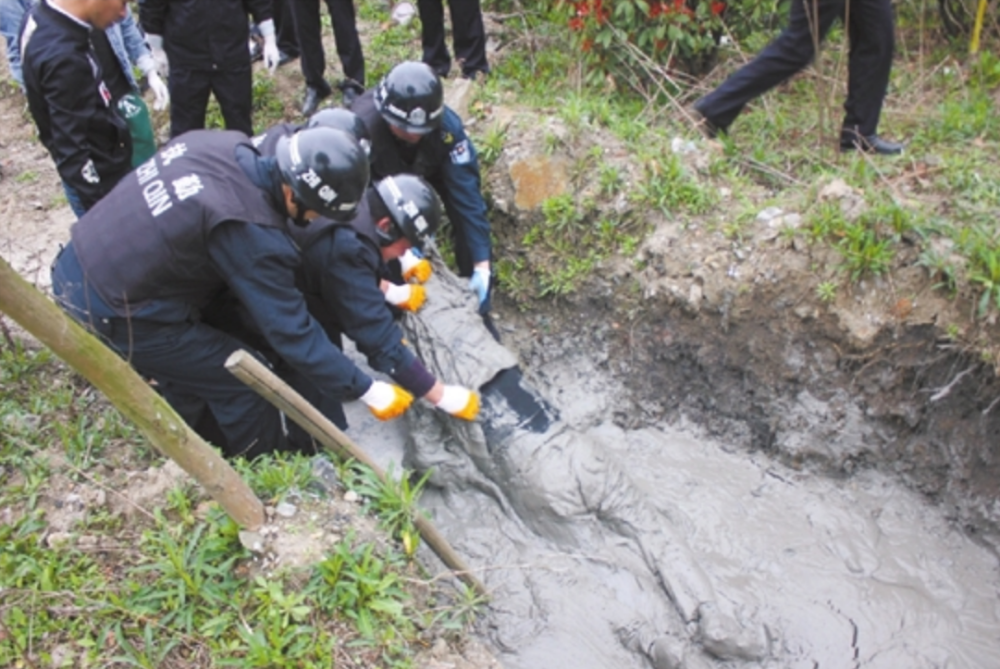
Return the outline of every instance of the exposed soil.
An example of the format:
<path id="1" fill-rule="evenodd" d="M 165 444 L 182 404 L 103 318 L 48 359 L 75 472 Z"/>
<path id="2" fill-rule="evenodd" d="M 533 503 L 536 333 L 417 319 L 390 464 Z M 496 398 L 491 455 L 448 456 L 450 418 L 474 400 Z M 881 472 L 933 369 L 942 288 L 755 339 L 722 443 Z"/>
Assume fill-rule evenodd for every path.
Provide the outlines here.
<path id="1" fill-rule="evenodd" d="M 788 233 L 801 225 L 800 202 L 782 203 L 782 211 L 765 211 L 775 195 L 763 187 L 755 195 L 762 214 L 734 240 L 721 233 L 727 214 L 725 205 L 718 219 L 668 220 L 654 211 L 646 214 L 654 224 L 636 256 L 605 262 L 568 298 L 516 308 L 499 289 L 498 310 L 509 324 L 504 343 L 519 350 L 529 374 L 569 346 L 587 350 L 630 391 L 633 409 L 617 417 L 623 427 L 672 423 L 683 417 L 703 426 L 727 444 L 776 455 L 789 465 L 839 477 L 869 467 L 892 473 L 942 506 L 954 520 L 995 548 L 1000 546 L 1000 396 L 995 342 L 1000 334 L 994 320 L 973 320 L 974 296 L 961 294 L 953 300 L 933 289 L 937 279 L 917 264 L 918 250 L 906 241 L 890 274 L 851 282 L 835 268 L 842 262 L 837 252 Z M 522 245 L 522 238 L 541 217 L 537 206 L 518 207 L 519 171 L 530 159 L 543 161 L 546 175 L 578 160 L 597 143 L 603 147 L 603 161 L 635 174 L 627 152 L 613 141 L 590 134 L 575 142 L 557 120 L 521 117 L 507 110 L 495 110 L 494 115 L 510 125 L 504 153 L 487 178 L 494 200 L 510 213 L 493 219 L 501 256 L 514 256 L 542 266 L 566 261 Z M 812 183 L 821 198 L 836 201 L 849 217 L 864 209 L 863 196 L 839 181 Z M 705 181 L 712 143 L 699 142 L 682 157 L 688 169 Z M 584 178 L 581 183 L 548 185 L 550 195 L 566 188 L 578 199 L 593 193 L 595 185 Z M 823 302 L 815 288 L 827 280 L 838 284 L 835 301 Z M 554 156 L 546 157 L 545 133 L 568 137 Z M 622 211 L 621 197 L 598 207 L 605 217 Z"/>

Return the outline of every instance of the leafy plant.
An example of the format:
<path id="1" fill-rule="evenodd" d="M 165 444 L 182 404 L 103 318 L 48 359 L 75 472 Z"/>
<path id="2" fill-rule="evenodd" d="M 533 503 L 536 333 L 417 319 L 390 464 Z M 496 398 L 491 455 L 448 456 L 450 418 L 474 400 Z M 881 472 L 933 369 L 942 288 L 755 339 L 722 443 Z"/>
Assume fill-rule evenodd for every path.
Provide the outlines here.
<path id="1" fill-rule="evenodd" d="M 410 474 L 404 471 L 398 482 L 393 475 L 393 468 L 391 463 L 382 481 L 369 468 L 363 468 L 361 478 L 356 485 L 357 492 L 367 497 L 380 520 L 381 525 L 391 534 L 399 538 L 408 557 L 413 557 L 419 545 L 419 533 L 414 524 L 418 511 L 417 502 L 421 492 L 433 471 L 429 470 L 412 484 Z"/>

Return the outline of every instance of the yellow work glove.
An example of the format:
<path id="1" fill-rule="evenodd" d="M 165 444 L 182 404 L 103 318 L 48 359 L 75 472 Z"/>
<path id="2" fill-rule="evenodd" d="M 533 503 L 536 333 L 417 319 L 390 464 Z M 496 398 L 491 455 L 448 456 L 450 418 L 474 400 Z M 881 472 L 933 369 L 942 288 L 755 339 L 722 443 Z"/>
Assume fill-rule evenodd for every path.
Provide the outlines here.
<path id="1" fill-rule="evenodd" d="M 428 260 L 424 258 L 417 249 L 409 248 L 403 255 L 398 258 L 401 266 L 403 279 L 408 282 L 413 279 L 420 283 L 425 283 L 430 277 L 432 273 L 432 267 Z"/>
<path id="2" fill-rule="evenodd" d="M 475 419 L 480 409 L 480 396 L 475 392 L 460 386 L 445 385 L 441 399 L 434 406 L 444 411 L 455 417 L 470 421 Z"/>
<path id="3" fill-rule="evenodd" d="M 390 283 L 388 287 L 384 292 L 385 300 L 389 303 L 397 307 L 406 311 L 415 312 L 423 305 L 426 299 L 426 290 L 422 285 L 416 284 L 398 285 Z"/>
<path id="4" fill-rule="evenodd" d="M 414 397 L 404 389 L 395 385 L 375 380 L 368 391 L 358 399 L 366 404 L 374 416 L 380 420 L 390 420 L 403 414 L 410 407 Z"/>

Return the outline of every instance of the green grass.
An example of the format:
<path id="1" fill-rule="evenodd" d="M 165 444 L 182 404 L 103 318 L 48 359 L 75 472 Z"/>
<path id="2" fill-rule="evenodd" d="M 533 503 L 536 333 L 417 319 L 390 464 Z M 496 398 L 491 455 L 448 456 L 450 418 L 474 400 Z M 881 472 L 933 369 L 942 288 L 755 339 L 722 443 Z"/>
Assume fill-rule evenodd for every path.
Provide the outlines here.
<path id="1" fill-rule="evenodd" d="M 53 658 L 63 657 L 66 666 L 162 667 L 305 667 L 358 666 L 409 667 L 423 637 L 464 630 L 481 601 L 463 588 L 451 590 L 432 585 L 413 558 L 418 542 L 413 520 L 423 480 L 411 483 L 407 472 L 399 482 L 375 483 L 371 473 L 349 462 L 338 465 L 342 481 L 361 495 L 398 541 L 361 539 L 350 532 L 313 567 L 262 571 L 238 539 L 238 527 L 192 482 L 174 487 L 156 506 L 127 518 L 98 503 L 90 506 L 68 535 L 54 542 L 48 519 L 54 501 L 63 502 L 76 488 L 51 489 L 54 478 L 106 491 L 109 497 L 125 486 L 124 471 L 141 470 L 163 463 L 118 414 L 43 350 L 0 344 L 0 505 L 5 515 L 0 527 L 0 666 L 52 666 Z M 272 504 L 292 494 L 314 498 L 310 459 L 303 456 L 274 456 L 237 467 L 259 497 Z"/>

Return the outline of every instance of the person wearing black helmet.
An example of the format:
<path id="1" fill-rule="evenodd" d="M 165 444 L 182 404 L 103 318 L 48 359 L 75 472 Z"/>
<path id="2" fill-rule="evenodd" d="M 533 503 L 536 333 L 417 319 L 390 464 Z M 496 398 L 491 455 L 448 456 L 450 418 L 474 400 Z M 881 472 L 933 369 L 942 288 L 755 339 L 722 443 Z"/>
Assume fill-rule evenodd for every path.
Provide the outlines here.
<path id="1" fill-rule="evenodd" d="M 455 112 L 444 104 L 442 83 L 430 66 L 420 62 L 404 62 L 394 67 L 375 88 L 358 97 L 351 107 L 367 126 L 372 140 L 371 167 L 373 180 L 400 174 L 414 174 L 425 178 L 441 197 L 450 222 L 456 259 L 460 276 L 469 278 L 469 287 L 477 296 L 480 313 L 487 319 L 490 308 L 491 258 L 490 224 L 486 216 L 486 206 L 480 191 L 481 181 L 475 148 L 466 134 L 461 120 Z"/>
<path id="2" fill-rule="evenodd" d="M 339 346 L 342 334 L 350 338 L 365 356 L 373 369 L 391 376 L 395 382 L 417 397 L 423 397 L 440 410 L 462 419 L 471 420 L 479 413 L 479 398 L 476 392 L 460 386 L 443 384 L 433 376 L 405 343 L 402 332 L 384 298 L 384 293 L 396 294 L 393 299 L 402 309 L 415 310 L 424 300 L 423 286 L 417 284 L 395 285 L 388 280 L 390 273 L 385 263 L 398 258 L 411 248 L 422 248 L 426 239 L 434 234 L 440 223 L 443 208 L 433 189 L 421 178 L 410 174 L 381 179 L 368 189 L 358 208 L 357 214 L 348 224 L 320 219 L 313 225 L 293 231 L 293 237 L 304 255 L 298 285 L 306 296 L 311 313 L 323 326 L 332 340 Z M 332 419 L 330 406 L 320 407 Z"/>
<path id="3" fill-rule="evenodd" d="M 274 125 L 262 133 L 251 138 L 252 143 L 265 157 L 274 155 L 277 144 L 281 137 L 290 136 L 302 128 L 326 127 L 347 132 L 356 138 L 367 156 L 370 155 L 371 141 L 367 128 L 357 115 L 346 109 L 339 107 L 328 107 L 318 111 L 311 116 L 304 125 L 286 122 Z"/>
<path id="4" fill-rule="evenodd" d="M 208 322 L 214 298 L 228 289 L 238 298 L 268 345 L 291 367 L 332 398 L 361 398 L 378 418 L 389 419 L 406 410 L 413 398 L 399 386 L 371 379 L 334 347 L 320 325 L 309 316 L 303 294 L 295 287 L 295 272 L 301 258 L 288 232 L 321 216 L 343 220 L 353 215 L 368 184 L 368 161 L 358 142 L 344 131 L 315 127 L 279 140 L 275 157 L 261 156 L 244 134 L 234 131 L 194 131 L 174 139 L 122 181 L 72 228 L 70 241 L 52 265 L 53 292 L 61 306 L 149 377 L 189 424 L 220 446 L 226 456 L 254 457 L 270 451 L 309 447 L 309 443 L 289 439 L 278 411 L 227 371 L 222 364 L 232 352 L 246 345 Z"/>

